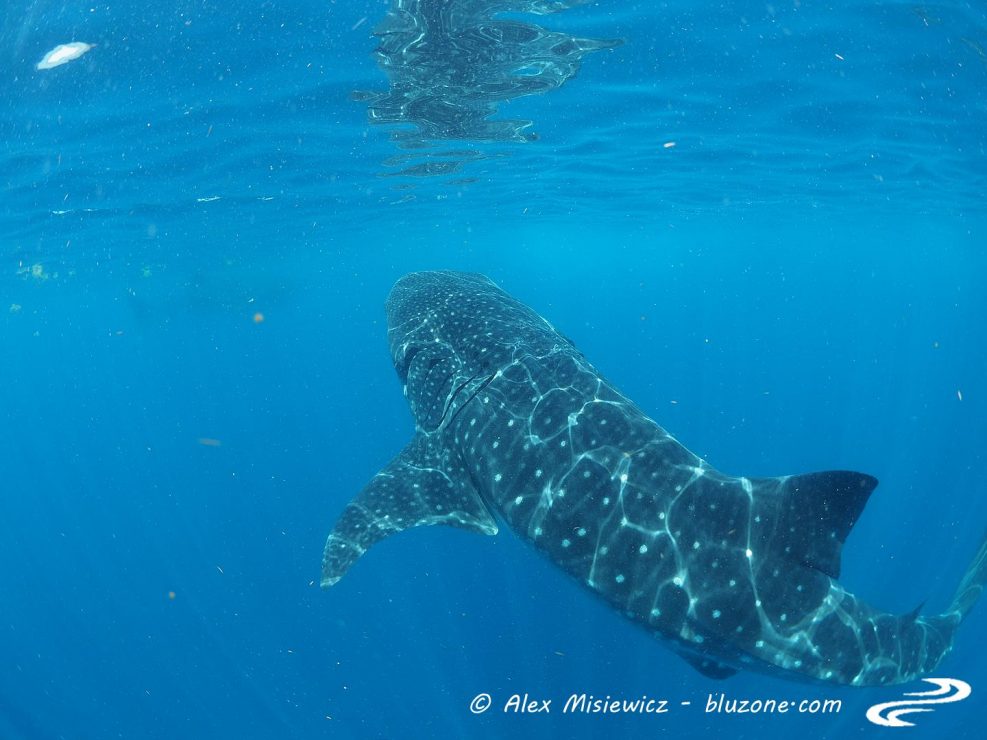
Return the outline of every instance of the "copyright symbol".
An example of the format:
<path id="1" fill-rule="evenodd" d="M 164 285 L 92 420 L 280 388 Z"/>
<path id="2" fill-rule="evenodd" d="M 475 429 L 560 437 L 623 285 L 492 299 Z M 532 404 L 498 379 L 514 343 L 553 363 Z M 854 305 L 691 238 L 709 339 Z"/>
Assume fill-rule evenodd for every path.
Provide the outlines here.
<path id="1" fill-rule="evenodd" d="M 486 693 L 481 693 L 474 697 L 470 704 L 470 711 L 475 714 L 482 714 L 491 706 L 492 700 L 491 696 Z"/>

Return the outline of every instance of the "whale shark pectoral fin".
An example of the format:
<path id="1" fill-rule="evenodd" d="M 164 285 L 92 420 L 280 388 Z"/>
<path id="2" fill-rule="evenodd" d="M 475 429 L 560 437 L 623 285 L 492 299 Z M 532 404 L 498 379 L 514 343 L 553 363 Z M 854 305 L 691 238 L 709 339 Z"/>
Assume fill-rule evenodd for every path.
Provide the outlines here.
<path id="1" fill-rule="evenodd" d="M 834 578 L 839 578 L 842 546 L 878 483 L 877 479 L 865 474 L 849 471 L 827 471 L 758 481 L 757 487 L 777 496 L 779 508 L 776 512 L 776 525 L 772 534 L 772 547 L 789 558 Z"/>
<path id="2" fill-rule="evenodd" d="M 497 524 L 471 482 L 469 476 L 452 451 L 444 448 L 438 449 L 422 435 L 416 434 L 411 443 L 373 478 L 370 482 L 346 507 L 329 536 L 324 551 L 321 585 L 326 588 L 336 583 L 362 554 L 374 544 L 391 534 L 417 526 L 444 524 L 458 527 L 489 535 L 497 534 Z"/>
<path id="3" fill-rule="evenodd" d="M 729 666 L 712 659 L 699 656 L 680 653 L 681 657 L 702 675 L 712 679 L 726 679 L 736 674 L 738 670 Z"/>

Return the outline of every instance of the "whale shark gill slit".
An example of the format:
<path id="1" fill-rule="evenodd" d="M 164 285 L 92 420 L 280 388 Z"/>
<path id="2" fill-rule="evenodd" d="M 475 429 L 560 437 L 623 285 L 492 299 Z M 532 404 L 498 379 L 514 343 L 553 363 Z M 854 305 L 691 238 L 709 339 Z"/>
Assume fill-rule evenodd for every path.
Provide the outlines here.
<path id="1" fill-rule="evenodd" d="M 421 347 L 410 347 L 405 353 L 400 362 L 396 365 L 396 369 L 398 376 L 402 383 L 406 383 L 408 379 L 408 375 L 410 370 L 411 365 L 416 355 L 421 351 Z"/>
<path id="2" fill-rule="evenodd" d="M 478 394 L 486 388 L 492 381 L 496 375 L 496 373 L 492 373 L 473 391 L 463 404 L 462 404 L 457 408 L 449 422 L 450 426 L 456 418 L 468 404 L 476 398 Z"/>
<path id="3" fill-rule="evenodd" d="M 442 414 L 440 418 L 437 427 L 441 428 L 447 416 L 449 411 L 453 406 L 456 400 L 465 387 L 470 383 L 474 381 L 479 374 L 478 373 L 471 376 L 459 384 L 449 395 L 446 399 Z"/>

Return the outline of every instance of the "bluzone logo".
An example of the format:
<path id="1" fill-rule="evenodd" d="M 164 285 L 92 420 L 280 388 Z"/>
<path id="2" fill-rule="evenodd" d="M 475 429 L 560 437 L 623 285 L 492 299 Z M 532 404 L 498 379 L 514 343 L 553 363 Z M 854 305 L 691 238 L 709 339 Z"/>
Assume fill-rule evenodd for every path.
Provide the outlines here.
<path id="1" fill-rule="evenodd" d="M 932 690 L 921 692 L 908 692 L 903 695 L 909 697 L 928 697 L 893 701 L 870 706 L 866 714 L 867 719 L 875 724 L 890 727 L 911 727 L 915 724 L 899 718 L 905 714 L 934 711 L 929 705 L 959 702 L 969 697 L 972 692 L 971 686 L 964 681 L 950 678 L 927 678 L 923 680 L 938 687 Z"/>

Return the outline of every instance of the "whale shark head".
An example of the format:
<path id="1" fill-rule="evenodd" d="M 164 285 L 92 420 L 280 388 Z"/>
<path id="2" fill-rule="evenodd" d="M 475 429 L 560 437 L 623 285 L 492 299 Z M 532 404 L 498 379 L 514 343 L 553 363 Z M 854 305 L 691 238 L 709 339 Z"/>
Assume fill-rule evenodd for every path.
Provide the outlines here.
<path id="1" fill-rule="evenodd" d="M 388 326 L 388 336 L 394 365 L 403 381 L 407 378 L 418 354 L 434 355 L 437 346 L 444 345 L 450 350 L 465 356 L 468 352 L 467 339 L 471 333 L 482 328 L 483 317 L 471 313 L 471 300 L 481 293 L 500 290 L 483 275 L 451 272 L 418 272 L 404 276 L 393 287 L 385 304 Z"/>
<path id="2" fill-rule="evenodd" d="M 490 379 L 495 372 L 523 355 L 547 354 L 563 344 L 574 351 L 574 347 L 543 318 L 500 288 L 483 274 L 448 271 L 411 273 L 400 279 L 393 288 L 386 302 L 389 341 L 393 362 L 420 430 L 435 431 L 451 409 L 455 408 L 458 394 L 469 395 L 472 387 Z"/>
<path id="3" fill-rule="evenodd" d="M 487 346 L 480 340 L 487 337 L 491 315 L 482 304 L 490 303 L 491 293 L 503 293 L 487 277 L 477 274 L 450 272 L 420 272 L 408 274 L 395 284 L 386 302 L 389 342 L 393 363 L 419 428 L 426 431 L 434 431 L 441 423 L 456 395 L 472 381 L 491 372 Z"/>
<path id="4" fill-rule="evenodd" d="M 417 354 L 433 345 L 444 344 L 463 361 L 466 368 L 478 372 L 510 362 L 522 346 L 528 352 L 546 351 L 558 346 L 561 338 L 568 347 L 572 344 L 541 316 L 503 290 L 483 274 L 449 271 L 411 273 L 400 279 L 391 290 L 386 303 L 388 334 L 393 361 L 400 376 L 405 377 Z"/>

